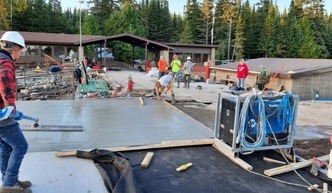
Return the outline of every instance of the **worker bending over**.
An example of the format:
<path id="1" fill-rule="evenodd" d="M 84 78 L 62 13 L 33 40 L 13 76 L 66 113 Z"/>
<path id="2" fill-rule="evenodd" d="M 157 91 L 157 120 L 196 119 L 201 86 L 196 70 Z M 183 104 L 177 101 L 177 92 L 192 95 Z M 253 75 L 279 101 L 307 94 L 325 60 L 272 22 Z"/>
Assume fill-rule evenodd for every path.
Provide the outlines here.
<path id="1" fill-rule="evenodd" d="M 51 75 L 51 82 L 55 85 L 56 85 L 57 75 L 57 73 L 61 72 L 64 67 L 62 63 L 61 64 L 50 67 L 49 72 Z"/>
<path id="2" fill-rule="evenodd" d="M 174 80 L 170 74 L 167 74 L 163 76 L 157 81 L 156 80 L 155 87 L 155 91 L 154 89 L 155 95 L 156 95 L 158 100 L 160 100 L 160 95 L 164 92 L 166 95 L 169 90 L 171 92 L 172 100 L 171 104 L 175 104 L 175 97 L 173 89 Z"/>

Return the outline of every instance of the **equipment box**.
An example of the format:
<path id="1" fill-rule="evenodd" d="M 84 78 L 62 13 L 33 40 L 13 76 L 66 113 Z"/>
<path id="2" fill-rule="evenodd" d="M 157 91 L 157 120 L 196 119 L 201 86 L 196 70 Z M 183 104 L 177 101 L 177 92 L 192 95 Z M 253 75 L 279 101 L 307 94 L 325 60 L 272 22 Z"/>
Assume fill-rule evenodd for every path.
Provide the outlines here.
<path id="1" fill-rule="evenodd" d="M 295 130 L 296 115 L 297 111 L 298 97 L 285 93 L 265 92 L 264 95 L 254 95 L 248 92 L 234 91 L 223 92 L 218 95 L 218 103 L 216 112 L 215 133 L 215 138 L 220 140 L 232 147 L 233 152 L 240 152 L 284 148 L 288 148 L 292 147 Z"/>

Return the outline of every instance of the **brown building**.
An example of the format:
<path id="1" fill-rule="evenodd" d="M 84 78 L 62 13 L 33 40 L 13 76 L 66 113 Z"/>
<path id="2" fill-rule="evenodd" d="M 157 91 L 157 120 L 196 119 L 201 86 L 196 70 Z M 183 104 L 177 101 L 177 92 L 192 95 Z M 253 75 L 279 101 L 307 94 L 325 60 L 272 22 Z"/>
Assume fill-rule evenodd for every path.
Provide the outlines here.
<path id="1" fill-rule="evenodd" d="M 263 66 L 270 75 L 273 78 L 267 88 L 278 91 L 283 87 L 286 91 L 296 95 L 299 95 L 300 99 L 332 99 L 332 59 L 302 59 L 280 58 L 260 58 L 246 61 L 249 68 L 249 75 L 246 81 L 246 85 L 254 87 L 256 83 L 257 77 Z M 211 69 L 210 78 L 218 82 L 222 82 L 231 81 L 236 82 L 236 71 L 237 63 L 228 63 L 230 64 L 221 65 L 209 68 Z"/>
<path id="2" fill-rule="evenodd" d="M 158 59 L 160 55 L 164 55 L 169 62 L 174 53 L 179 54 L 181 60 L 184 61 L 187 56 L 191 56 L 193 58 L 193 62 L 202 64 L 210 59 L 214 61 L 216 46 L 204 45 L 196 45 L 172 43 L 163 43 L 154 41 L 141 37 L 129 34 L 128 33 L 111 36 L 98 36 L 90 35 L 68 34 L 47 33 L 35 32 L 20 32 L 25 39 L 26 43 L 26 51 L 22 53 L 22 55 L 17 63 L 20 64 L 28 64 L 35 65 L 45 62 L 44 53 L 59 61 L 66 59 L 79 59 L 79 48 L 81 44 L 84 52 L 84 47 L 88 45 L 94 45 L 98 49 L 106 48 L 107 42 L 115 41 L 119 41 L 130 44 L 134 47 L 140 47 L 145 49 L 145 60 L 154 60 Z M 99 62 L 106 64 L 105 58 Z M 0 37 L 4 32 L 6 31 L 0 31 Z"/>

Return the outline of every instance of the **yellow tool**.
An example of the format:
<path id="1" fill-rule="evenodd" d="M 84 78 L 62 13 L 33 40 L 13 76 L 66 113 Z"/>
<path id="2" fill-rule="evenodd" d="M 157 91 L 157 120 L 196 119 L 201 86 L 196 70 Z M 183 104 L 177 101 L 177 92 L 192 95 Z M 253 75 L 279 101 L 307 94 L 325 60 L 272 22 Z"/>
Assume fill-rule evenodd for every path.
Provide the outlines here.
<path id="1" fill-rule="evenodd" d="M 185 170 L 193 165 L 192 163 L 186 163 L 188 164 L 184 164 L 177 168 L 176 167 L 176 171 L 180 172 L 181 171 Z"/>

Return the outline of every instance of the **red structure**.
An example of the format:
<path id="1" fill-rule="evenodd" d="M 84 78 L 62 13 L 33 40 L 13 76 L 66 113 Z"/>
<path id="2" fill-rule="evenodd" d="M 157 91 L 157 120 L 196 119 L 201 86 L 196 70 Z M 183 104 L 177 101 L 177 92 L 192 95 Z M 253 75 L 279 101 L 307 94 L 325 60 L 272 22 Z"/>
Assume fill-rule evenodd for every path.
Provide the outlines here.
<path id="1" fill-rule="evenodd" d="M 128 90 L 129 92 L 133 92 L 133 87 L 134 83 L 132 79 L 130 77 L 128 80 L 128 86 L 127 84 Z"/>

